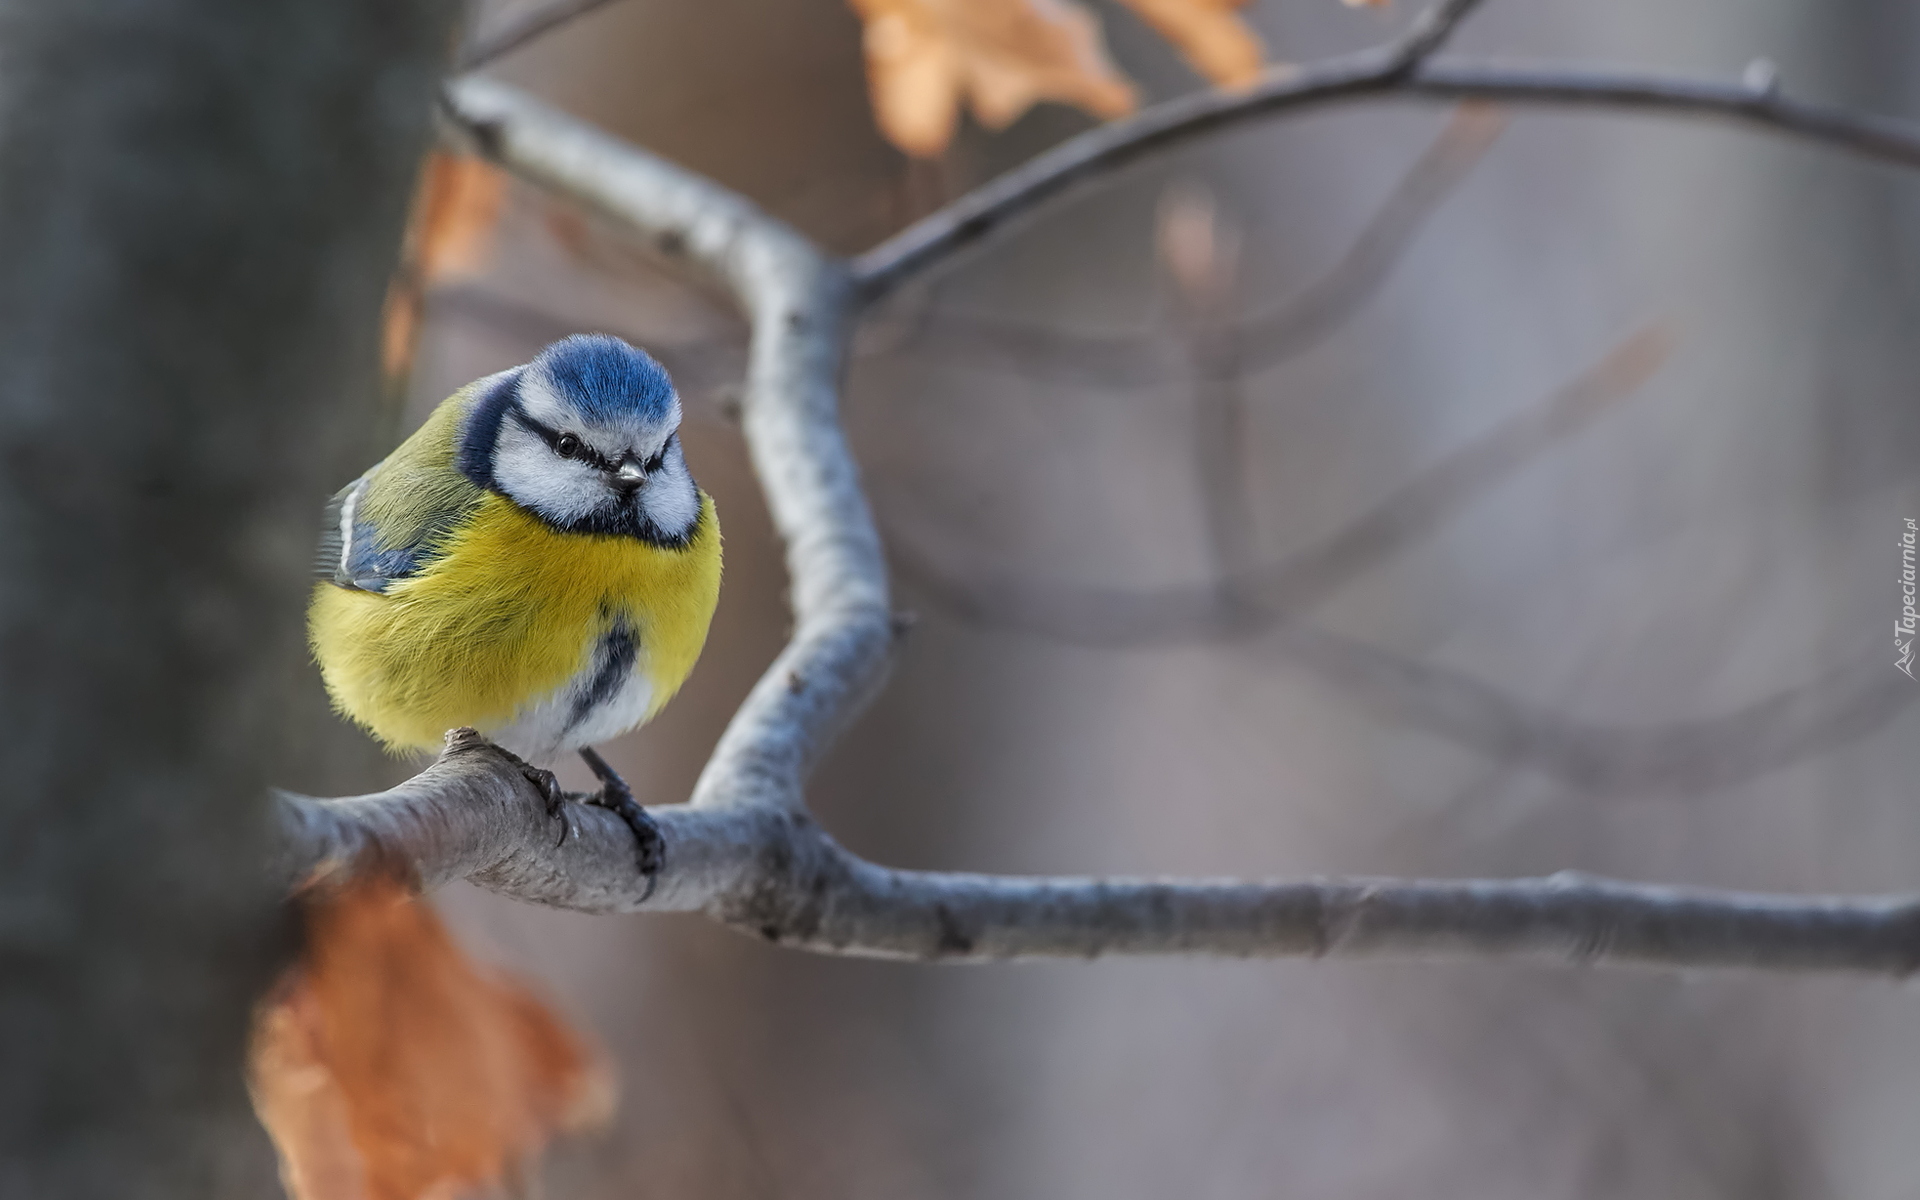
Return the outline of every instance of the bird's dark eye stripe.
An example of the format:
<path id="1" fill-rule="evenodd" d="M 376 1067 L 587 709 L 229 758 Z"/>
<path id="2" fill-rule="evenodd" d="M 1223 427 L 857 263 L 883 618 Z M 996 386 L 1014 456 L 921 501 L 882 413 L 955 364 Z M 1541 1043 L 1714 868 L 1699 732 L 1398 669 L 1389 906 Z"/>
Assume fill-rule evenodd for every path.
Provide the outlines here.
<path id="1" fill-rule="evenodd" d="M 575 435 L 558 431 L 533 418 L 517 405 L 510 411 L 520 424 L 540 437 L 561 457 L 581 459 L 602 470 L 611 471 L 615 466 Z M 563 444 L 571 442 L 571 450 L 563 449 Z"/>

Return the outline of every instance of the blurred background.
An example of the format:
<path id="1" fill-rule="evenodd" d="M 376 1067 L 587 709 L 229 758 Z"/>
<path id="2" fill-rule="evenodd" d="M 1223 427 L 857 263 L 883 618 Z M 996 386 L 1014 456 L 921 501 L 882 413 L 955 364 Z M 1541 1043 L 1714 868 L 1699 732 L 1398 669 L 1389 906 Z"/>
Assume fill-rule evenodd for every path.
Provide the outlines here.
<path id="1" fill-rule="evenodd" d="M 897 605 L 918 614 L 888 689 L 833 753 L 809 793 L 827 827 L 857 852 L 899 866 L 1047 873 L 1517 875 L 1567 870 L 1735 888 L 1852 892 L 1920 889 L 1920 688 L 1892 667 L 1902 520 L 1920 516 L 1920 176 L 1710 124 L 1390 102 L 1290 118 L 1200 143 L 1085 193 L 893 299 L 865 322 L 846 386 L 846 416 L 896 568 Z M 1912 1197 L 1920 998 L 1887 981 L 1573 970 L 1486 964 L 1147 961 L 931 967 L 826 959 L 765 946 L 693 917 L 587 917 L 524 906 L 460 887 L 440 902 L 473 949 L 532 977 L 616 1059 L 624 1097 L 613 1129 L 550 1157 L 546 1194 L 576 1198 L 1089 1198 Z M 939 161 L 909 163 L 874 131 L 855 16 L 838 0 L 626 0 L 499 61 L 492 72 L 743 193 L 836 251 L 855 252 L 1091 122 L 1047 105 L 997 135 L 968 126 Z M 717 295 L 665 271 L 607 225 L 514 183 L 485 256 L 428 288 L 401 429 L 456 387 L 576 330 L 614 331 L 658 353 L 688 395 L 687 455 L 723 515 L 728 573 L 711 642 L 684 694 L 652 726 L 608 749 L 646 804 L 684 800 L 720 728 L 785 637 L 782 565 L 729 408 L 745 329 Z M 1891 113 L 1920 114 L 1920 8 L 1894 0 L 1731 5 L 1492 0 L 1449 52 L 1630 64 L 1727 78 L 1764 56 L 1797 94 Z M 1376 42 L 1409 14 L 1315 0 L 1258 0 L 1248 12 L 1277 59 L 1306 60 Z M 309 791 L 369 791 L 409 772 L 333 719 L 312 680 Z M 1116 61 L 1155 99 L 1202 84 L 1126 11 L 1098 4 Z M 483 5 L 483 27 L 530 5 Z"/>

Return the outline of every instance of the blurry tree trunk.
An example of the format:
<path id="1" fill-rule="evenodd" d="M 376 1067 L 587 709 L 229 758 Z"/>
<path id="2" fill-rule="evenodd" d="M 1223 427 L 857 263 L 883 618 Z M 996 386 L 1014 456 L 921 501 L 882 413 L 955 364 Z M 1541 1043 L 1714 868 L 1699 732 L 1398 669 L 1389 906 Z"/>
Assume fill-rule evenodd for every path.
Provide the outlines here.
<path id="1" fill-rule="evenodd" d="M 0 830 L 0 1194 L 43 1200 L 271 1195 L 271 1155 L 247 1108 L 241 1062 L 249 1007 L 288 946 L 288 924 L 262 871 L 265 787 L 278 771 L 280 705 L 304 659 L 299 623 L 318 505 L 367 449 L 359 405 L 374 396 L 377 318 L 454 13 L 452 0 L 0 0 L 0 721 L 7 730 Z"/>

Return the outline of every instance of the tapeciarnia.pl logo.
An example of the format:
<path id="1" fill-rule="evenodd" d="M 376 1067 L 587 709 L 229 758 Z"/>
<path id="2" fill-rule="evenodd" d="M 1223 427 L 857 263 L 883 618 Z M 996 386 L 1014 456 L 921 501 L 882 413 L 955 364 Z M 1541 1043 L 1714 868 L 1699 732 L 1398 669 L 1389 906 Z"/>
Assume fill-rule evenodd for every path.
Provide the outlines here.
<path id="1" fill-rule="evenodd" d="M 1900 619 L 1896 623 L 1896 648 L 1899 654 L 1896 667 L 1914 679 L 1915 636 L 1920 617 L 1916 612 L 1916 537 L 1920 527 L 1913 518 L 1907 518 L 1902 539 L 1902 560 L 1901 583 L 1904 602 Z"/>

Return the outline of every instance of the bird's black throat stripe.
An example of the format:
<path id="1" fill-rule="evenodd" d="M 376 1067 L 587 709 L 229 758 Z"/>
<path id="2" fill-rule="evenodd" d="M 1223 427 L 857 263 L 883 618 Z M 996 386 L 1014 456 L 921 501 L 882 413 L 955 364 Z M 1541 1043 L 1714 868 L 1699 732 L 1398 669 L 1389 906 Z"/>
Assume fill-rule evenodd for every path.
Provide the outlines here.
<path id="1" fill-rule="evenodd" d="M 599 707 L 613 700 L 632 673 L 638 660 L 638 645 L 626 621 L 617 621 L 601 640 L 597 654 L 599 663 L 587 686 L 574 698 L 565 729 L 571 731 L 580 725 Z"/>

